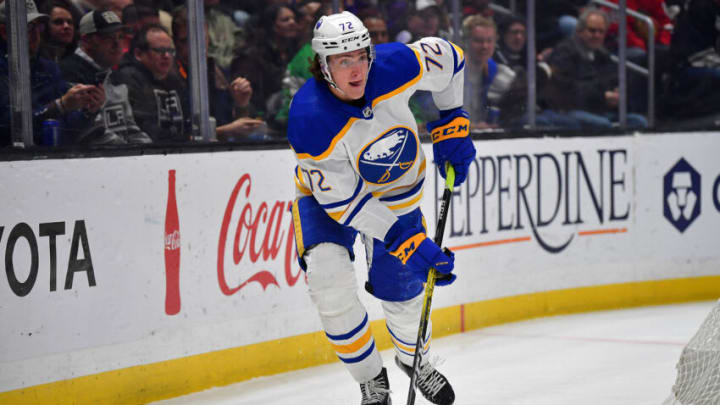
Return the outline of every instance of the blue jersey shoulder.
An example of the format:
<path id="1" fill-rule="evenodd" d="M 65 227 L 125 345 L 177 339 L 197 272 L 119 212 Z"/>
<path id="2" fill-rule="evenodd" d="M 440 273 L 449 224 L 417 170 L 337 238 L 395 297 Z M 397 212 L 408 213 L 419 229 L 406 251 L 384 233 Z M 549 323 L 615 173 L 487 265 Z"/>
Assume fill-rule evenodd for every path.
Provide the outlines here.
<path id="1" fill-rule="evenodd" d="M 344 128 L 354 118 L 363 118 L 362 109 L 344 103 L 331 94 L 326 84 L 310 78 L 295 95 L 290 106 L 288 126 L 288 139 L 296 154 L 307 154 L 315 157 L 321 155 L 329 149 L 337 136 L 341 136 Z M 420 64 L 414 51 L 406 45 L 399 43 L 381 44 L 376 47 L 376 57 L 370 70 L 364 98 L 368 104 L 379 98 L 390 94 L 418 78 L 422 72 Z"/>
<path id="2" fill-rule="evenodd" d="M 389 43 L 376 46 L 376 58 L 372 66 L 369 76 L 366 95 L 370 100 L 374 100 L 379 97 L 389 94 L 419 77 L 421 73 L 421 66 L 413 49 L 402 43 Z"/>
<path id="3" fill-rule="evenodd" d="M 317 156 L 326 151 L 330 146 L 333 140 L 346 125 L 350 117 L 338 103 L 339 102 L 329 91 L 325 83 L 319 83 L 314 78 L 310 78 L 293 97 L 290 108 L 288 126 L 288 139 L 295 152 Z"/>

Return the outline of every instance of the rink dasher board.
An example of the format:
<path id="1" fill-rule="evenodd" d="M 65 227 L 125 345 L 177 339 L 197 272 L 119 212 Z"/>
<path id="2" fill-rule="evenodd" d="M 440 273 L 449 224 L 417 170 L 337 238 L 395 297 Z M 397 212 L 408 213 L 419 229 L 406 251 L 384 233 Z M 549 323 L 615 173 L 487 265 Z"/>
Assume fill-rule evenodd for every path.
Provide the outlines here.
<path id="1" fill-rule="evenodd" d="M 200 365 L 188 375 L 202 374 L 210 356 L 242 348 L 261 348 L 268 364 L 226 364 L 214 356 L 212 364 L 219 370 L 243 368 L 234 378 L 239 379 L 281 371 L 282 362 L 305 366 L 332 360 L 332 354 L 323 343 L 318 318 L 307 295 L 304 275 L 295 261 L 289 206 L 295 197 L 292 175 L 296 163 L 290 150 L 270 150 L 171 155 L 11 162 L 0 162 L 0 195 L 4 195 L 0 223 L 0 245 L 5 271 L 0 282 L 0 400 L 64 393 L 86 401 L 141 402 L 233 381 L 208 377 L 187 385 L 187 375 L 150 377 L 184 364 Z M 709 133 L 475 141 L 478 152 L 467 179 L 454 196 L 444 241 L 456 252 L 457 284 L 435 290 L 435 337 L 481 326 L 551 313 L 708 298 L 720 283 L 720 259 L 714 230 L 720 228 L 720 165 L 714 152 L 720 150 L 720 137 Z M 180 262 L 180 313 L 166 314 L 165 222 L 169 171 L 175 169 L 179 232 Z M 433 169 L 428 172 L 422 205 L 432 234 L 443 184 Z M 365 281 L 364 248 L 356 243 L 356 265 L 360 295 L 374 320 L 383 319 L 381 308 L 362 288 Z M 379 347 L 389 347 L 382 324 L 374 322 Z M 120 378 L 132 382 L 138 389 L 112 393 Z M 422 144 L 431 169 L 432 145 Z M 241 358 L 250 352 L 232 352 Z M 696 195 L 692 207 L 687 198 Z"/>

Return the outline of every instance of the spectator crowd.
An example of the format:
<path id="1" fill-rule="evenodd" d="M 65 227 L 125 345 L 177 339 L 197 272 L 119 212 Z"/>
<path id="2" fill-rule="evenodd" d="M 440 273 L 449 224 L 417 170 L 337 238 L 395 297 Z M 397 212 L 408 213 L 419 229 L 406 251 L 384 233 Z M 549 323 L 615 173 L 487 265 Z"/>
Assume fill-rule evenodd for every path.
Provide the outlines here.
<path id="1" fill-rule="evenodd" d="M 41 145 L 48 142 L 42 135 L 43 127 L 53 121 L 61 130 L 60 145 L 176 143 L 193 139 L 189 77 L 190 55 L 188 13 L 184 0 L 26 0 L 34 142 Z M 460 32 L 453 32 L 450 0 L 345 0 L 339 5 L 361 17 L 376 45 L 394 41 L 409 43 L 430 35 L 452 40 L 459 37 L 465 53 L 465 104 L 474 130 L 528 128 L 527 77 L 530 66 L 536 77 L 537 101 L 533 107 L 538 128 L 549 130 L 608 129 L 618 126 L 619 85 L 618 80 L 618 11 L 583 0 L 538 1 L 535 29 L 537 53 L 528 65 L 526 19 L 523 15 L 527 1 L 517 0 L 515 13 L 506 1 L 462 0 Z M 284 139 L 291 98 L 309 77 L 313 52 L 309 42 L 318 17 L 332 12 L 332 0 L 204 0 L 204 26 L 210 115 L 214 124 L 214 137 L 223 142 Z M 708 126 L 720 122 L 720 24 L 720 0 L 627 0 L 627 6 L 652 18 L 654 35 L 637 19 L 627 18 L 627 58 L 638 67 L 627 72 L 628 127 L 648 128 L 648 86 L 655 87 L 657 128 L 696 124 Z M 0 2 L 0 147 L 10 145 L 11 91 L 8 56 L 9 21 L 5 1 Z M 430 93 L 417 92 L 409 102 L 420 125 L 438 117 Z M 657 62 L 656 81 L 647 83 L 648 41 L 654 42 Z"/>

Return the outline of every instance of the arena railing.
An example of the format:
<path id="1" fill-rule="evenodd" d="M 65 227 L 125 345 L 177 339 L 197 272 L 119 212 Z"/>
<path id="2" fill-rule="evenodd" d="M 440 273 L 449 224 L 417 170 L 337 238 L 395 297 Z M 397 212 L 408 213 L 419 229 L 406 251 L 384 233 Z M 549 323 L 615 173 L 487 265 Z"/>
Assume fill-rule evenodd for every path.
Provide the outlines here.
<path id="1" fill-rule="evenodd" d="M 17 147 L 33 146 L 33 130 L 30 83 L 29 44 L 27 30 L 26 4 L 25 0 L 5 0 L 9 32 L 8 41 L 9 83 L 14 84 L 13 91 L 9 91 L 11 125 L 10 130 L 12 146 Z"/>
<path id="2" fill-rule="evenodd" d="M 648 67 L 646 72 L 648 79 L 648 107 L 647 118 L 650 127 L 654 127 L 655 119 L 655 71 L 656 67 L 655 50 L 655 27 L 652 18 L 635 10 L 625 7 L 621 8 L 620 5 L 604 0 L 590 0 L 594 3 L 620 12 L 620 20 L 618 24 L 625 25 L 627 20 L 625 15 L 642 22 L 646 25 L 648 30 L 647 53 Z M 623 62 L 623 58 L 618 58 L 621 66 L 626 66 L 641 73 L 645 73 L 636 66 L 626 60 Z M 622 39 L 625 39 L 625 35 L 622 35 Z M 621 0 L 624 4 L 625 0 Z"/>

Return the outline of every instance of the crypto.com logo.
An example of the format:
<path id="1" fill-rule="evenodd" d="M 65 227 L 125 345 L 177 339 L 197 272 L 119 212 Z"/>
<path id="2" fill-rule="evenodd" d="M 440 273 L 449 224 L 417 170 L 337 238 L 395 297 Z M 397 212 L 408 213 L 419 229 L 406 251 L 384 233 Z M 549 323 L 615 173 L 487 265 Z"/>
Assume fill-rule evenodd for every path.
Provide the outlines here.
<path id="1" fill-rule="evenodd" d="M 666 219 L 682 233 L 688 228 L 695 219 L 699 216 L 701 208 L 701 175 L 682 157 L 664 177 L 664 215 Z"/>

